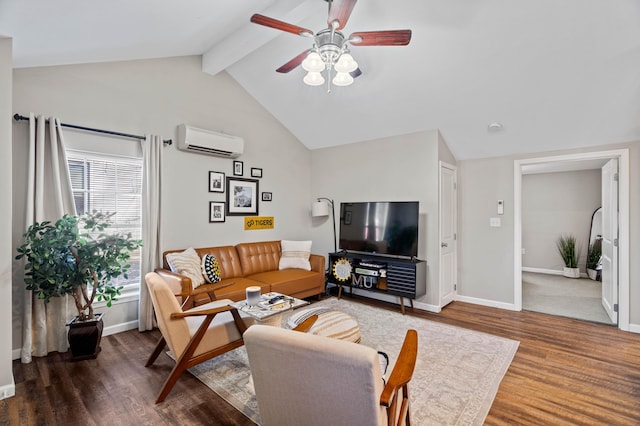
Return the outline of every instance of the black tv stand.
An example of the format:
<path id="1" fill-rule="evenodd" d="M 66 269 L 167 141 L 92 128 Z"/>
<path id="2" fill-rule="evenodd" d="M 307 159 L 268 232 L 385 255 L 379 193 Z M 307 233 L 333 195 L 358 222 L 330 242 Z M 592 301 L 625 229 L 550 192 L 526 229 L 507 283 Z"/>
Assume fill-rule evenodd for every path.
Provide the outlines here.
<path id="1" fill-rule="evenodd" d="M 342 286 L 349 286 L 351 295 L 354 288 L 399 297 L 402 312 L 404 315 L 404 297 L 408 298 L 413 310 L 413 300 L 426 294 L 426 262 L 415 257 L 409 258 L 399 258 L 385 255 L 350 252 L 344 250 L 329 254 L 329 260 L 328 283 L 338 286 L 338 299 L 342 294 Z"/>

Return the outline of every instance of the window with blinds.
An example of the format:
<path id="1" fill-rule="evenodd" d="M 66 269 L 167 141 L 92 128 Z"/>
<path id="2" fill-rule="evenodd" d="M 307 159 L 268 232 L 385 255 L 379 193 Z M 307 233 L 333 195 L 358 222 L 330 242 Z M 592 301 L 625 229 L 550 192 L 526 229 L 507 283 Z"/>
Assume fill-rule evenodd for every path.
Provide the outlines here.
<path id="1" fill-rule="evenodd" d="M 98 211 L 105 213 L 117 212 L 112 218 L 112 226 L 105 231 L 111 232 L 130 233 L 137 239 L 141 239 L 141 220 L 142 159 L 136 158 L 120 157 L 86 152 L 67 150 L 67 157 L 77 215 L 87 212 Z M 124 286 L 123 292 L 138 291 L 141 279 L 140 266 L 140 248 L 131 254 L 131 267 L 127 278 L 121 277 L 117 278 L 117 285 Z"/>

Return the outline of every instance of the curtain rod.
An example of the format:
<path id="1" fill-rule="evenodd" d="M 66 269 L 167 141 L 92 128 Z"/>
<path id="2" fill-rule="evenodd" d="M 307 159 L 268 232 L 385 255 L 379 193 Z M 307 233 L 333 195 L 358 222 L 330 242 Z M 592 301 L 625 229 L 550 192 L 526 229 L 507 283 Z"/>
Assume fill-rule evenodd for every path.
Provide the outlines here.
<path id="1" fill-rule="evenodd" d="M 143 140 L 147 137 L 142 136 L 119 132 L 112 131 L 93 128 L 87 127 L 64 123 L 60 123 L 61 127 L 66 127 L 76 129 L 98 133 L 113 135 L 122 137 Z M 16 113 L 13 117 L 15 121 L 29 120 L 29 117 L 24 116 Z M 172 145 L 172 139 L 163 140 L 164 145 Z"/>

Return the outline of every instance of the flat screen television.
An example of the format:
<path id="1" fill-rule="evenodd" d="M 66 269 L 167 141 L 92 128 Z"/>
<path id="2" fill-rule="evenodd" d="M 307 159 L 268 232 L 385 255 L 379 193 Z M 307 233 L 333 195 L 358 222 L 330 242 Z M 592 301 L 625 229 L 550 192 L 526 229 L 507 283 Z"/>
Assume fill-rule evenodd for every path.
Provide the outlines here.
<path id="1" fill-rule="evenodd" d="M 339 245 L 341 250 L 389 255 L 403 257 L 416 257 L 418 248 L 419 202 L 414 201 L 408 202 L 359 202 L 341 203 L 340 212 L 340 222 Z"/>

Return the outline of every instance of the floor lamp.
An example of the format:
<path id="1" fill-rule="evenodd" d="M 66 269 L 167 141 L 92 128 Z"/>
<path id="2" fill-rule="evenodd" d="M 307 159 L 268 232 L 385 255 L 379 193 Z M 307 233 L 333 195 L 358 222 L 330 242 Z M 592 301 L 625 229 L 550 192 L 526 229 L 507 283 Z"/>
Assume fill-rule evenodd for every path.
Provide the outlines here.
<path id="1" fill-rule="evenodd" d="M 333 220 L 333 234 L 334 248 L 334 252 L 337 252 L 335 215 L 334 204 L 333 200 L 325 197 L 319 197 L 312 205 L 312 217 L 324 217 L 329 215 L 329 207 L 331 207 L 331 213 Z M 322 201 L 326 199 L 326 202 Z"/>

